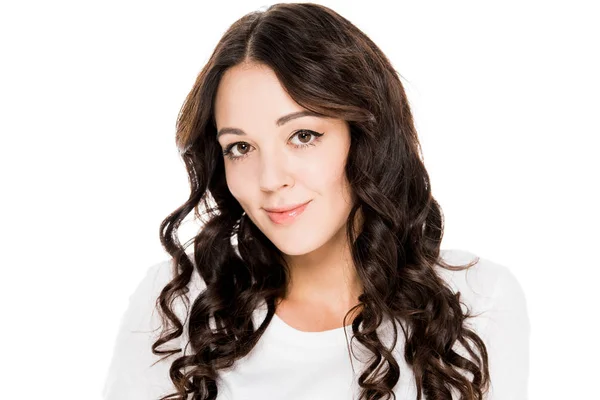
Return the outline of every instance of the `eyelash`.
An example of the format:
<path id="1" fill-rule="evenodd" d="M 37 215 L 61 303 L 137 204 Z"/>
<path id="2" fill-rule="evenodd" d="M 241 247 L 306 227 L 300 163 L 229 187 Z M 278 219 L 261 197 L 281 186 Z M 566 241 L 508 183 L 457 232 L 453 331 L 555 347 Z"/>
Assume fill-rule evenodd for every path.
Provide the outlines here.
<path id="1" fill-rule="evenodd" d="M 315 146 L 315 142 L 318 142 L 324 133 L 315 132 L 311 130 L 302 129 L 295 132 L 292 136 L 292 138 L 297 135 L 302 133 L 306 133 L 311 134 L 316 139 L 309 143 L 298 145 L 294 145 L 295 148 L 306 148 L 310 146 Z M 238 161 L 246 157 L 249 153 L 249 152 L 241 156 L 233 156 L 231 151 L 233 147 L 239 144 L 249 144 L 241 141 L 240 142 L 236 142 L 229 145 L 222 151 L 223 155 L 233 161 Z"/>

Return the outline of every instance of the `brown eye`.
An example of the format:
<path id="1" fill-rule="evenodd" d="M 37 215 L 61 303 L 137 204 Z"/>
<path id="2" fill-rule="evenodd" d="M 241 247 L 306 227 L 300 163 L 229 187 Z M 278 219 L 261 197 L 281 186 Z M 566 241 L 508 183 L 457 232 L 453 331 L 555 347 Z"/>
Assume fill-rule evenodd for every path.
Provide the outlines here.
<path id="1" fill-rule="evenodd" d="M 300 130 L 295 132 L 293 136 L 292 135 L 292 140 L 298 140 L 298 142 L 292 144 L 298 148 L 306 148 L 309 146 L 314 146 L 321 136 L 324 134 L 304 129 Z"/>
<path id="2" fill-rule="evenodd" d="M 236 142 L 226 147 L 222 154 L 232 160 L 238 160 L 244 158 L 249 152 L 250 145 L 245 142 Z M 244 150 L 240 151 L 240 147 L 244 146 Z"/>
<path id="3" fill-rule="evenodd" d="M 238 143 L 237 146 L 239 147 L 237 147 L 241 154 L 245 154 L 245 151 L 242 150 L 242 148 L 245 148 L 246 152 L 248 148 L 248 147 L 246 143 Z"/>
<path id="4" fill-rule="evenodd" d="M 297 135 L 301 143 L 309 143 L 313 135 L 309 132 L 305 131 L 302 131 Z"/>
<path id="5" fill-rule="evenodd" d="M 237 150 L 241 155 L 246 154 L 249 148 L 248 144 L 244 142 L 238 142 L 229 146 L 227 150 L 227 153 L 232 152 L 232 150 Z"/>

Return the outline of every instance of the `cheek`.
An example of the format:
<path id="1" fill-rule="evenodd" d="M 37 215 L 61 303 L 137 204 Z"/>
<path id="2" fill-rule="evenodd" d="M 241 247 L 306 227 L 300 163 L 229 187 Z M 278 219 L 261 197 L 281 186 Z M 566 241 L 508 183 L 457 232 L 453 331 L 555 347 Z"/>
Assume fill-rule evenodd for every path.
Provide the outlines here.
<path id="1" fill-rule="evenodd" d="M 246 178 L 240 171 L 233 171 L 230 169 L 226 169 L 226 180 L 228 188 L 234 198 L 246 209 L 245 203 L 247 203 L 249 195 L 248 191 L 250 187 L 248 184 L 247 176 Z"/>
<path id="2" fill-rule="evenodd" d="M 305 183 L 307 187 L 323 195 L 329 196 L 333 196 L 333 199 L 338 198 L 340 194 L 346 195 L 348 188 L 347 180 L 345 177 L 345 154 L 339 154 L 335 152 L 328 152 L 328 153 L 312 160 L 304 165 L 300 171 L 300 175 Z"/>

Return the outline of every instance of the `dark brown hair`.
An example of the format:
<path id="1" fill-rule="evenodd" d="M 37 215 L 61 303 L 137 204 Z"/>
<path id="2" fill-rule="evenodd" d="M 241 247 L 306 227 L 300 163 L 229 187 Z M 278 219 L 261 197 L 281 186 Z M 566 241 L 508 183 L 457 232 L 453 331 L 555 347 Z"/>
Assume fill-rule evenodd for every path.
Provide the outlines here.
<path id="1" fill-rule="evenodd" d="M 358 305 L 348 312 L 347 317 L 360 308 L 352 322 L 353 337 L 373 353 L 372 361 L 358 378 L 362 399 L 396 398 L 391 390 L 399 380 L 400 368 L 390 349 L 382 344 L 375 329 L 388 317 L 406 324 L 402 328 L 406 343 L 404 357 L 414 371 L 419 399 L 450 399 L 452 390 L 460 393 L 462 399 L 482 399 L 489 385 L 488 356 L 482 339 L 463 322 L 472 315 L 461 309 L 460 293 L 454 293 L 435 271 L 436 264 L 454 270 L 472 267 L 476 261 L 465 266 L 451 266 L 440 258 L 440 245 L 443 234 L 443 214 L 432 194 L 409 104 L 398 74 L 381 50 L 353 24 L 327 7 L 310 3 L 274 4 L 264 11 L 251 12 L 232 24 L 220 40 L 183 104 L 177 123 L 176 142 L 188 172 L 191 191 L 189 199 L 162 222 L 160 229 L 161 242 L 173 259 L 173 279 L 164 288 L 156 302 L 164 324 L 161 335 L 151 348 L 155 354 L 170 356 L 182 349 L 158 350 L 160 346 L 182 335 L 184 327 L 172 309 L 173 300 L 186 294 L 195 268 L 206 284 L 189 309 L 189 344 L 193 353 L 176 358 L 170 367 L 170 376 L 177 391 L 164 399 L 215 399 L 218 371 L 231 365 L 253 349 L 273 317 L 277 300 L 285 295 L 290 271 L 274 244 L 243 214 L 244 210 L 228 190 L 225 179 L 223 154 L 216 139 L 213 102 L 221 77 L 229 68 L 244 63 L 258 63 L 272 69 L 288 93 L 299 105 L 318 114 L 347 121 L 350 127 L 351 143 L 345 169 L 354 201 L 348 220 L 346 233 L 358 275 L 363 285 Z M 204 226 L 193 239 L 193 261 L 178 240 L 178 226 L 192 211 Z M 251 315 L 262 302 L 268 305 L 267 317 L 255 328 Z M 355 215 L 360 210 L 364 218 L 362 229 L 355 232 Z M 467 350 L 461 355 L 454 350 L 457 344 Z M 394 328 L 394 344 L 399 332 Z M 237 252 L 232 242 L 237 237 Z"/>

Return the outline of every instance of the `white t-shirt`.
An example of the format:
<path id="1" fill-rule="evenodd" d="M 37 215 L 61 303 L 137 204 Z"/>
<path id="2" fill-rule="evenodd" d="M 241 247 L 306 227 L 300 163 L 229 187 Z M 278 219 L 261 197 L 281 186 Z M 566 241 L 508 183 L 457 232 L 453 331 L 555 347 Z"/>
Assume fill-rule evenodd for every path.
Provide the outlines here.
<path id="1" fill-rule="evenodd" d="M 301 400 L 341 400 L 358 399 L 359 389 L 357 380 L 371 354 L 356 340 L 352 340 L 353 359 L 351 364 L 344 328 L 318 332 L 300 331 L 287 324 L 275 314 L 267 329 L 254 349 L 228 369 L 219 371 L 217 400 Z M 461 293 L 460 299 L 475 314 L 481 314 L 466 321 L 483 340 L 488 349 L 491 384 L 488 400 L 519 400 L 527 398 L 530 328 L 526 302 L 521 286 L 508 268 L 480 257 L 479 263 L 464 271 L 450 271 L 437 266 L 437 271 L 450 285 L 453 290 Z M 171 279 L 171 261 L 167 260 L 150 267 L 147 274 L 130 297 L 128 308 L 122 317 L 112 359 L 105 378 L 103 396 L 105 400 L 155 400 L 175 391 L 168 373 L 171 362 L 182 354 L 175 354 L 151 367 L 160 357 L 152 354 L 151 346 L 160 334 L 160 318 L 153 305 L 161 290 Z M 416 386 L 412 370 L 404 360 L 404 335 L 398 323 L 398 341 L 393 352 L 400 367 L 400 378 L 394 389 L 397 400 L 413 400 L 417 398 Z M 182 302 L 175 312 L 184 323 L 184 335 L 162 346 L 163 349 L 178 346 L 189 355 L 186 313 Z M 475 258 L 475 254 L 462 250 L 441 250 L 442 259 L 454 265 L 467 263 Z M 200 277 L 195 271 L 188 296 L 193 300 L 205 286 Z M 385 344 L 391 343 L 391 322 L 387 320 L 379 328 L 380 336 Z M 266 315 L 265 303 L 253 315 L 256 328 Z M 345 326 L 349 342 L 352 336 L 352 327 Z"/>

